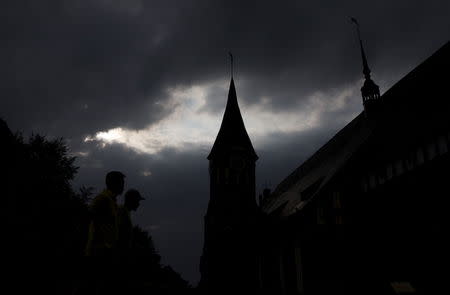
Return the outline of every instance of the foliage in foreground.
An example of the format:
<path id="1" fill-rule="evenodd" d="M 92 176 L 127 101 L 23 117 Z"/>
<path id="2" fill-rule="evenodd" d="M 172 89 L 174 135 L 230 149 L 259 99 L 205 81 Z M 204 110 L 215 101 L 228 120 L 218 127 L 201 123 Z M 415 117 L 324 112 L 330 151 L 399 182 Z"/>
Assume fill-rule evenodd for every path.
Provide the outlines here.
<path id="1" fill-rule="evenodd" d="M 41 284 L 46 286 L 46 291 L 53 291 L 47 287 L 52 286 L 55 293 L 62 294 L 71 294 L 76 282 L 76 272 L 83 272 L 83 265 L 74 263 L 82 261 L 86 242 L 89 221 L 88 206 L 92 189 L 83 187 L 77 192 L 72 188 L 71 183 L 79 168 L 74 165 L 75 157 L 71 156 L 67 146 L 62 138 L 50 140 L 40 135 L 33 135 L 26 141 L 21 134 L 13 134 L 4 121 L 0 119 L 0 130 L 1 148 L 0 155 L 3 204 L 0 217 L 4 226 L 2 247 L 0 257 L 3 263 L 3 269 L 8 269 L 13 279 L 19 276 L 38 277 L 45 269 L 57 265 L 62 268 L 58 271 L 51 272 L 53 276 L 39 277 Z M 136 293 L 170 294 L 183 293 L 192 290 L 187 282 L 169 266 L 160 264 L 161 258 L 154 246 L 151 234 L 135 226 L 134 231 L 135 240 L 133 255 L 133 267 L 142 274 L 134 285 L 136 290 L 127 294 Z M 50 283 L 56 280 L 56 272 L 59 283 Z"/>

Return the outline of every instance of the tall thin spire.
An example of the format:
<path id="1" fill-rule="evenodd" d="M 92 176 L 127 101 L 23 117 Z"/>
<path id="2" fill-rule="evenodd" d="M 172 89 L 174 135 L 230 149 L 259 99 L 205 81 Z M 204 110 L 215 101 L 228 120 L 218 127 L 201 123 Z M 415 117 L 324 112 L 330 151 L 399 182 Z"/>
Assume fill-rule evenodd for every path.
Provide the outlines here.
<path id="1" fill-rule="evenodd" d="M 363 87 L 361 88 L 361 92 L 363 100 L 363 105 L 367 113 L 369 108 L 373 107 L 368 105 L 372 105 L 379 102 L 380 96 L 379 86 L 375 84 L 371 78 L 370 74 L 371 72 L 368 64 L 361 37 L 360 31 L 360 27 L 358 22 L 355 18 L 351 17 L 351 22 L 355 24 L 358 36 L 360 47 L 363 66 L 363 72 L 365 79 Z"/>
<path id="2" fill-rule="evenodd" d="M 351 20 L 355 25 L 357 30 L 358 37 L 360 45 L 361 54 L 363 65 L 363 73 L 366 79 L 370 78 L 370 68 L 369 68 L 366 56 L 363 45 L 361 37 L 360 32 L 359 24 L 356 19 L 352 17 Z"/>
<path id="3" fill-rule="evenodd" d="M 236 92 L 233 76 L 233 56 L 231 52 L 229 52 L 231 67 L 231 78 L 227 101 L 220 129 L 208 158 L 210 160 L 216 157 L 230 152 L 237 149 L 247 154 L 251 158 L 256 161 L 258 157 L 255 152 L 245 127 L 239 107 Z"/>

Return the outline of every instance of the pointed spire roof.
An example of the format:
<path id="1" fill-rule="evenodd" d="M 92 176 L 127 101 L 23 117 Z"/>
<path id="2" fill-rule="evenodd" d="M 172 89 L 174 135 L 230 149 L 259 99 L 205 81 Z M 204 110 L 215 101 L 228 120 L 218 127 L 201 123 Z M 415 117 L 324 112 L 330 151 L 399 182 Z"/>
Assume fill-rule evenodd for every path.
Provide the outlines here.
<path id="1" fill-rule="evenodd" d="M 367 60 L 363 46 L 362 41 L 363 40 L 359 39 L 360 45 L 361 53 L 363 64 L 363 73 L 366 79 L 370 79 L 370 74 L 371 72 L 369 67 L 368 64 Z"/>
<path id="2" fill-rule="evenodd" d="M 370 75 L 371 72 L 368 63 L 366 55 L 364 49 L 361 37 L 358 21 L 352 17 L 351 20 L 356 26 L 359 41 L 363 66 L 363 72 L 365 79 L 364 83 L 361 89 L 361 92 L 364 106 L 366 106 L 366 103 L 380 99 L 380 93 L 378 85 L 375 84 Z"/>
<path id="3" fill-rule="evenodd" d="M 220 129 L 208 158 L 210 160 L 218 156 L 231 153 L 232 151 L 244 153 L 256 161 L 258 158 L 252 144 L 247 132 L 240 112 L 233 77 L 231 79 L 227 102 L 222 122 Z"/>
<path id="4" fill-rule="evenodd" d="M 363 72 L 365 79 L 363 86 L 361 89 L 364 104 L 365 102 L 369 100 L 379 99 L 380 95 L 379 86 L 375 84 L 375 83 L 371 78 L 370 73 L 371 73 L 364 50 L 361 38 L 359 41 L 360 42 L 361 54 L 363 65 Z"/>

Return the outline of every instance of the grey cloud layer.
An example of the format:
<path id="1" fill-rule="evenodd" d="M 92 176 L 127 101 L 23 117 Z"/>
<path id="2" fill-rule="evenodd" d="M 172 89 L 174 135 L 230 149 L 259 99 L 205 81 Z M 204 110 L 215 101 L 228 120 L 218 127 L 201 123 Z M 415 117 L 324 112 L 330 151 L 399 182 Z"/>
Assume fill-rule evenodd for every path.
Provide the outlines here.
<path id="1" fill-rule="evenodd" d="M 227 51 L 232 50 L 235 55 L 237 77 L 241 79 L 240 94 L 243 100 L 256 104 L 263 96 L 272 99 L 270 107 L 277 109 L 289 107 L 314 91 L 334 87 L 353 81 L 360 76 L 360 64 L 355 36 L 347 17 L 351 15 L 359 17 L 369 53 L 369 60 L 379 77 L 390 72 L 393 67 L 400 74 L 441 45 L 448 38 L 450 24 L 447 13 L 450 9 L 449 1 L 420 1 L 350 2 L 290 1 L 279 2 L 267 1 L 118 1 L 113 0 L 73 1 L 2 1 L 0 26 L 2 42 L 0 54 L 2 86 L 1 115 L 18 128 L 39 130 L 73 136 L 119 126 L 138 128 L 156 122 L 172 111 L 164 106 L 167 86 L 190 85 L 228 75 Z"/>

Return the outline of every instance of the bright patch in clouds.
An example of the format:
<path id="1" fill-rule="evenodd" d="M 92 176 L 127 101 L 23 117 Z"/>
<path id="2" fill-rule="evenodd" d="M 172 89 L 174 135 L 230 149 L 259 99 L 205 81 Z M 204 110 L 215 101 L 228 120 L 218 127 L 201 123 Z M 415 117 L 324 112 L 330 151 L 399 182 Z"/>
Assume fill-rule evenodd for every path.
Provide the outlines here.
<path id="1" fill-rule="evenodd" d="M 80 152 L 76 152 L 72 153 L 73 156 L 80 157 L 87 157 L 91 154 L 89 152 L 79 151 Z"/>
<path id="2" fill-rule="evenodd" d="M 140 153 L 155 154 L 166 148 L 173 148 L 180 151 L 198 148 L 208 151 L 211 147 L 219 130 L 223 112 L 219 116 L 205 111 L 205 106 L 209 101 L 222 100 L 225 108 L 229 85 L 228 81 L 221 80 L 202 85 L 198 85 L 187 88 L 177 87 L 168 89 L 168 104 L 175 106 L 175 110 L 168 116 L 157 123 L 140 130 L 132 130 L 119 127 L 105 131 L 98 132 L 94 135 L 86 137 L 85 141 L 97 141 L 102 146 L 115 143 L 124 145 Z M 284 133 L 299 132 L 320 126 L 322 114 L 341 110 L 347 106 L 349 99 L 354 99 L 358 83 L 343 89 L 334 90 L 329 93 L 317 92 L 307 98 L 306 102 L 288 110 L 274 112 L 270 107 L 271 98 L 267 97 L 261 99 L 259 104 L 245 105 L 240 101 L 241 112 L 249 135 L 254 144 L 263 145 L 269 135 L 276 133 Z M 220 98 L 209 96 L 210 90 L 218 87 L 224 91 Z M 237 83 L 237 92 L 239 101 L 239 83 Z"/>
<path id="3" fill-rule="evenodd" d="M 121 128 L 116 128 L 106 131 L 98 132 L 93 136 L 86 137 L 84 141 L 97 141 L 103 144 L 119 143 L 131 148 L 139 152 L 151 154 L 156 154 L 166 148 L 174 148 L 178 150 L 190 149 L 194 146 L 209 146 L 214 137 L 220 125 L 221 119 L 199 110 L 205 105 L 207 98 L 207 88 L 199 86 L 195 86 L 187 89 L 177 88 L 173 88 L 168 90 L 170 97 L 168 101 L 171 105 L 175 106 L 175 110 L 167 117 L 157 123 L 140 130 L 132 130 Z"/>
<path id="4" fill-rule="evenodd" d="M 152 174 L 152 172 L 148 170 L 146 170 L 142 172 L 142 175 L 146 177 L 153 175 Z"/>

